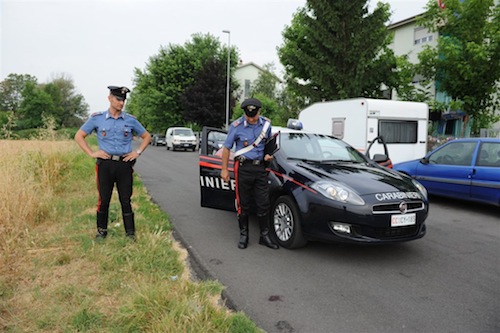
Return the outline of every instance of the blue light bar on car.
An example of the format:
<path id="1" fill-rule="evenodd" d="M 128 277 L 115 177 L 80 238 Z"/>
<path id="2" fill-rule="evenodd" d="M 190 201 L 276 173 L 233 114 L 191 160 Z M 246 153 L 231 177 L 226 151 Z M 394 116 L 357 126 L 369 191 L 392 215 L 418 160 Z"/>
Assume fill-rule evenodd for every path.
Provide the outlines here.
<path id="1" fill-rule="evenodd" d="M 291 129 L 302 130 L 303 128 L 303 123 L 296 119 L 289 119 L 287 123 L 287 128 Z"/>

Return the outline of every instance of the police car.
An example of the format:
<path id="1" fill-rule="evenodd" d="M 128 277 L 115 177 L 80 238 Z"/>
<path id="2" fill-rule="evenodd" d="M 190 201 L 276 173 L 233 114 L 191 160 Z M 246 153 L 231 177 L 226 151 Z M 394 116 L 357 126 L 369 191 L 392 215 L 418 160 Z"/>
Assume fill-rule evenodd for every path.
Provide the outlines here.
<path id="1" fill-rule="evenodd" d="M 305 246 L 310 241 L 343 242 L 369 244 L 393 243 L 414 240 L 423 237 L 426 232 L 425 221 L 428 215 L 429 206 L 426 189 L 417 181 L 407 176 L 380 165 L 343 141 L 330 136 L 312 133 L 292 128 L 282 128 L 273 126 L 273 132 L 278 134 L 278 142 L 280 147 L 267 167 L 269 174 L 271 209 L 270 213 L 271 229 L 277 241 L 282 247 L 291 249 Z M 222 162 L 220 153 L 212 154 L 207 145 L 202 143 L 199 159 L 201 206 L 220 209 L 235 211 L 235 182 L 233 172 L 234 161 L 230 159 L 229 168 L 231 175 L 230 183 L 223 181 L 220 176 Z M 202 132 L 203 142 L 207 143 L 206 139 L 211 132 L 225 132 L 218 128 L 205 127 Z M 299 128 L 300 124 L 292 123 Z"/>

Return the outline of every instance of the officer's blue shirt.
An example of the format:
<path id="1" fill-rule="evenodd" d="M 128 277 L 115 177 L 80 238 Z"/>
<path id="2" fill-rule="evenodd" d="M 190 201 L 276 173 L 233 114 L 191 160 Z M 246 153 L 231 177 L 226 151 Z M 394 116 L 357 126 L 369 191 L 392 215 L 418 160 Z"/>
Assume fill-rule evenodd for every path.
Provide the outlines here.
<path id="1" fill-rule="evenodd" d="M 256 124 L 251 124 L 247 122 L 245 116 L 244 116 L 236 120 L 230 125 L 228 134 L 224 143 L 224 147 L 231 149 L 235 143 L 237 151 L 247 146 L 252 145 L 261 133 L 265 123 L 268 119 L 260 115 Z M 245 158 L 255 160 L 263 160 L 264 156 L 264 150 L 267 139 L 271 137 L 271 126 L 269 126 L 266 132 L 264 139 L 255 147 L 246 153 L 242 154 Z"/>
<path id="2" fill-rule="evenodd" d="M 146 130 L 135 117 L 122 111 L 119 117 L 115 119 L 110 115 L 109 110 L 107 111 L 93 113 L 88 120 L 79 128 L 89 135 L 95 130 L 97 136 L 99 149 L 104 151 L 112 155 L 123 155 L 132 151 L 132 146 L 133 132 L 140 137 Z"/>

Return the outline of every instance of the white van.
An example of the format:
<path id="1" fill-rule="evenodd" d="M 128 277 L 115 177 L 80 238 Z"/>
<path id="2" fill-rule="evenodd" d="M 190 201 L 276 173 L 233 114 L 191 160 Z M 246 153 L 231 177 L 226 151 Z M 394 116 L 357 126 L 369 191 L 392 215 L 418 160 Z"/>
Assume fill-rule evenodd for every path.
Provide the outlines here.
<path id="1" fill-rule="evenodd" d="M 166 147 L 168 151 L 171 147 L 172 150 L 181 149 L 187 150 L 188 148 L 195 152 L 197 145 L 197 139 L 194 133 L 191 128 L 183 127 L 171 127 L 167 129 L 165 138 L 166 142 Z"/>

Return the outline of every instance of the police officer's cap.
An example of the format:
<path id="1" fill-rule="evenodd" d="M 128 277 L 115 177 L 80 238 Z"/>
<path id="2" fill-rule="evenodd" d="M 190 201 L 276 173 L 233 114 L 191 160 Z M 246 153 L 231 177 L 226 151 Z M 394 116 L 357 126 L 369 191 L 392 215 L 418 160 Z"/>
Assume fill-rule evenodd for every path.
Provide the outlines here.
<path id="1" fill-rule="evenodd" d="M 241 105 L 241 109 L 245 109 L 249 107 L 252 109 L 255 108 L 259 109 L 260 107 L 261 109 L 262 105 L 260 101 L 258 99 L 254 98 L 251 98 L 244 100 Z M 253 105 L 253 108 L 252 107 Z"/>
<path id="2" fill-rule="evenodd" d="M 110 93 L 118 99 L 121 100 L 125 100 L 127 96 L 127 93 L 131 92 L 129 91 L 131 90 L 126 87 L 114 86 L 108 86 L 108 88 L 110 91 Z"/>

